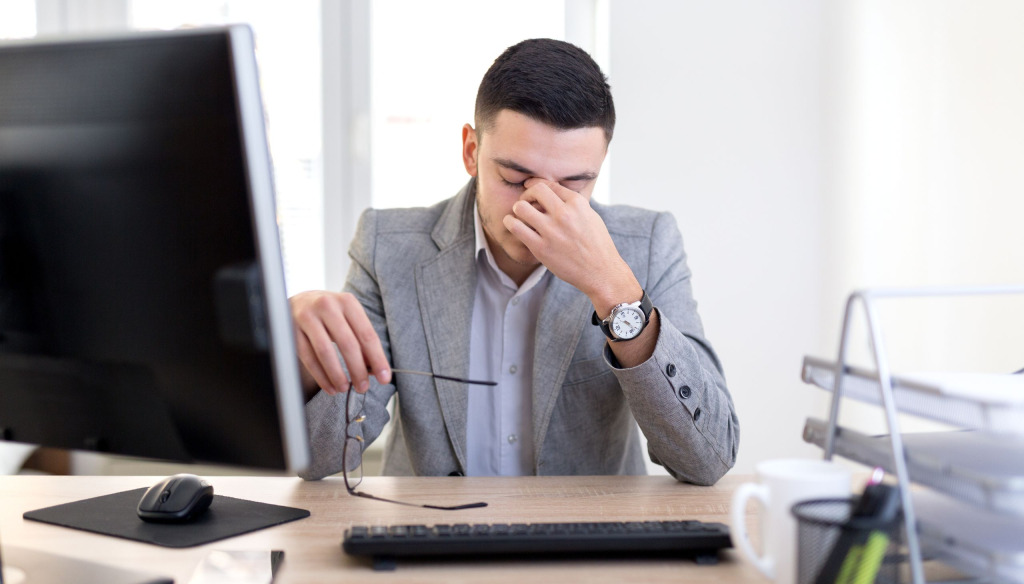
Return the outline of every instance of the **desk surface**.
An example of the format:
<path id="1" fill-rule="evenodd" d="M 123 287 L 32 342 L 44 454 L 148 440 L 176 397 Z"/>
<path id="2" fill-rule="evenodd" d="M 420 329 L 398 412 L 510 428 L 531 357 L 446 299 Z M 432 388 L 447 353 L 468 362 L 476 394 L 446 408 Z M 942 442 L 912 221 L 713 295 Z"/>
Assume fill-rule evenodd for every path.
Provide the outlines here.
<path id="1" fill-rule="evenodd" d="M 360 489 L 384 497 L 438 504 L 488 501 L 487 508 L 451 512 L 398 506 L 349 496 L 339 478 L 307 483 L 297 478 L 244 477 L 209 477 L 218 494 L 308 509 L 312 517 L 195 548 L 170 549 L 24 520 L 24 511 L 151 485 L 161 477 L 94 477 L 0 476 L 0 542 L 173 577 L 179 584 L 187 584 L 197 564 L 210 550 L 283 549 L 286 557 L 274 583 L 365 582 L 548 582 L 558 580 L 597 582 L 766 582 L 752 566 L 739 560 L 734 550 L 725 551 L 717 566 L 699 566 L 687 559 L 573 560 L 401 561 L 396 572 L 374 572 L 367 560 L 346 556 L 340 547 L 343 532 L 350 524 L 459 523 L 675 519 L 694 519 L 727 523 L 732 490 L 749 477 L 727 477 L 712 487 L 685 486 L 668 477 L 588 477 L 424 478 L 367 477 Z"/>

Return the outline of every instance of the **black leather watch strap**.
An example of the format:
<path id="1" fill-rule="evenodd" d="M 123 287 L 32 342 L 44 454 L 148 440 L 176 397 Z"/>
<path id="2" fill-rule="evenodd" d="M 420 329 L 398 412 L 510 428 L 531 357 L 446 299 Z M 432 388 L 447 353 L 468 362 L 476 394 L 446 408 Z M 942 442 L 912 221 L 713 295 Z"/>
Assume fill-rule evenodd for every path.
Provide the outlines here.
<path id="1" fill-rule="evenodd" d="M 602 331 L 608 338 L 614 342 L 622 341 L 611 333 L 610 324 L 599 318 L 595 310 L 592 314 L 592 324 L 600 327 Z M 644 315 L 644 327 L 649 322 L 651 313 L 653 309 L 653 303 L 644 289 L 639 307 Z"/>

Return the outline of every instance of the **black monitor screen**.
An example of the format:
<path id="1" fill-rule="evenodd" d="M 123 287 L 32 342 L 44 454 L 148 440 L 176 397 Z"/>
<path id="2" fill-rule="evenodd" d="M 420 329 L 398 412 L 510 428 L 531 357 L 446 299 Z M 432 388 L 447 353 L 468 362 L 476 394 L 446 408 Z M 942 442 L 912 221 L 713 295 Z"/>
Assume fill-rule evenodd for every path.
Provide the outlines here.
<path id="1" fill-rule="evenodd" d="M 246 26 L 220 29 L 136 35 L 113 38 L 0 45 L 0 431 L 5 440 L 164 459 L 298 470 L 308 457 L 297 362 L 287 302 L 251 32 Z"/>

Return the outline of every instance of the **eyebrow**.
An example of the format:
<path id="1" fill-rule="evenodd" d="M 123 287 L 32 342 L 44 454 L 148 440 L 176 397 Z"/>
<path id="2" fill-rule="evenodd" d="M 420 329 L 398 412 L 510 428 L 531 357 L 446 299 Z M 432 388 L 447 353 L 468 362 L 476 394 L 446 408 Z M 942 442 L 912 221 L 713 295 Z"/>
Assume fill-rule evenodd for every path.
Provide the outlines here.
<path id="1" fill-rule="evenodd" d="M 532 177 L 537 176 L 537 173 L 511 160 L 502 158 L 496 158 L 492 160 L 500 166 Z M 559 179 L 555 182 L 582 181 L 596 180 L 598 173 L 591 172 L 585 172 Z"/>

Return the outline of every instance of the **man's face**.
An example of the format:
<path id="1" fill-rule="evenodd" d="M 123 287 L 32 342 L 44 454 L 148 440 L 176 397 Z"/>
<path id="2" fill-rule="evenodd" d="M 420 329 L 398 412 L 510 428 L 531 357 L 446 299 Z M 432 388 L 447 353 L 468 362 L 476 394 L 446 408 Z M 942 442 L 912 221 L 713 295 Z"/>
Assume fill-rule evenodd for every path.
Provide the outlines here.
<path id="1" fill-rule="evenodd" d="M 599 127 L 560 130 L 511 110 L 501 110 L 490 128 L 484 131 L 478 139 L 472 127 L 467 124 L 463 129 L 463 151 L 464 163 L 469 174 L 477 177 L 477 205 L 487 242 L 500 268 L 518 282 L 540 264 L 529 250 L 504 227 L 502 220 L 525 190 L 524 180 L 535 178 L 556 182 L 590 200 L 600 168 L 607 152 L 607 145 L 603 129 Z"/>

